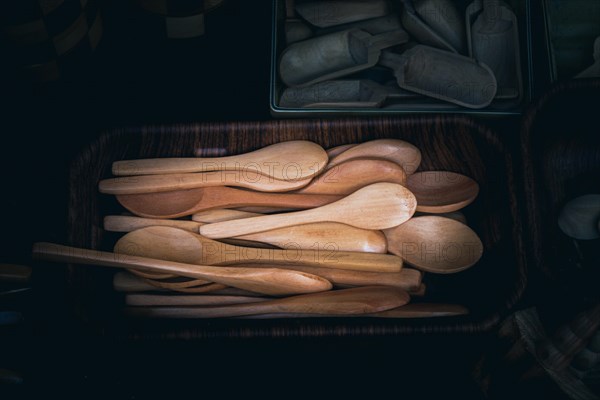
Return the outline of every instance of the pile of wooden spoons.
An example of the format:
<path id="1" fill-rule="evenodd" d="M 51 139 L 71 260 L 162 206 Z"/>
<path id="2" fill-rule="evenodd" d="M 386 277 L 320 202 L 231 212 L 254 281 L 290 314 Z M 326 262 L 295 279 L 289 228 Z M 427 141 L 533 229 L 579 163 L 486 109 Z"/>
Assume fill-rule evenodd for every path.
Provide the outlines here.
<path id="1" fill-rule="evenodd" d="M 151 159 L 118 161 L 113 164 L 114 178 L 101 181 L 99 187 L 102 193 L 113 195 L 132 215 L 110 215 L 105 217 L 105 230 L 126 233 L 117 242 L 112 253 L 87 250 L 46 243 L 35 244 L 34 256 L 48 260 L 65 261 L 128 269 L 115 275 L 114 289 L 127 293 L 126 302 L 130 313 L 136 316 L 170 318 L 352 316 L 406 318 L 463 315 L 467 312 L 463 306 L 410 301 L 412 297 L 426 297 L 423 273 L 445 274 L 458 272 L 475 265 L 482 255 L 483 247 L 478 235 L 467 226 L 459 210 L 473 202 L 478 194 L 478 184 L 468 177 L 449 171 L 417 171 L 421 161 L 421 151 L 411 144 L 398 139 L 381 139 L 358 144 L 349 144 L 326 150 L 314 143 L 305 141 L 282 142 L 240 155 L 214 158 Z"/>

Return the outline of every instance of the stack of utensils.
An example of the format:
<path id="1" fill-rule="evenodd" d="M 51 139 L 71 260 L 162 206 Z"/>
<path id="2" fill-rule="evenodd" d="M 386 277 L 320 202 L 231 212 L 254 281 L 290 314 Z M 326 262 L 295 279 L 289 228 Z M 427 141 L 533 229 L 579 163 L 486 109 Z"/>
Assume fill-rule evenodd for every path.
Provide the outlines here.
<path id="1" fill-rule="evenodd" d="M 451 171 L 420 171 L 421 151 L 411 143 L 396 139 L 379 139 L 357 144 L 347 144 L 326 150 L 315 142 L 297 140 L 277 143 L 243 154 L 209 158 L 194 157 L 124 160 L 113 163 L 113 177 L 99 182 L 99 191 L 105 195 L 113 195 L 124 208 L 124 215 L 105 215 L 104 230 L 124 233 L 110 252 L 69 247 L 50 243 L 35 243 L 33 253 L 39 259 L 122 268 L 114 277 L 114 289 L 125 293 L 127 314 L 142 317 L 171 318 L 357 316 L 404 318 L 465 315 L 468 311 L 463 305 L 427 303 L 427 289 L 423 281 L 424 274 L 456 274 L 476 265 L 483 253 L 483 244 L 460 211 L 476 199 L 480 188 L 473 179 Z"/>
<path id="2" fill-rule="evenodd" d="M 519 38 L 517 17 L 509 5 L 499 0 L 475 0 L 463 10 L 452 0 L 349 0 L 303 1 L 286 1 L 286 18 L 284 28 L 286 46 L 279 58 L 279 76 L 285 87 L 281 93 L 278 106 L 286 108 L 408 108 L 416 106 L 435 108 L 454 106 L 481 109 L 493 104 L 504 107 L 520 103 L 523 93 Z"/>

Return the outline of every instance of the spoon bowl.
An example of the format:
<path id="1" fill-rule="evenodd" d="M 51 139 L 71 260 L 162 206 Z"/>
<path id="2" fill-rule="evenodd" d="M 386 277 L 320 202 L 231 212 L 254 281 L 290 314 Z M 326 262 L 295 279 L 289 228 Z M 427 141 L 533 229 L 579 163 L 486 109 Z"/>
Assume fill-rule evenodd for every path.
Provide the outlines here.
<path id="1" fill-rule="evenodd" d="M 413 145 L 405 141 L 396 139 L 378 139 L 362 143 L 352 147 L 344 151 L 330 160 L 326 168 L 329 169 L 346 161 L 359 158 L 371 158 L 384 159 L 395 163 L 401 166 L 407 175 L 413 174 L 419 166 L 421 162 L 421 153 L 419 149 Z"/>
<path id="2" fill-rule="evenodd" d="M 441 274 L 446 274 L 459 272 L 469 268 L 476 264 L 483 254 L 483 245 L 478 235 L 465 224 L 448 218 L 436 216 L 423 216 L 414 218 L 394 228 L 384 230 L 388 243 L 388 251 L 401 257 L 408 264 L 423 271 Z"/>
<path id="3" fill-rule="evenodd" d="M 399 165 L 393 162 L 382 159 L 352 159 L 345 162 L 332 166 L 306 186 L 295 191 L 295 193 L 314 194 L 347 195 L 363 187 L 373 183 L 384 182 L 396 183 L 405 186 L 407 178 L 404 169 Z"/>
<path id="4" fill-rule="evenodd" d="M 418 172 L 408 177 L 407 186 L 413 193 L 417 200 L 417 211 L 429 213 L 445 213 L 457 211 L 463 208 L 473 202 L 479 193 L 479 185 L 472 179 L 460 174 L 447 171 L 427 171 L 423 172 Z"/>

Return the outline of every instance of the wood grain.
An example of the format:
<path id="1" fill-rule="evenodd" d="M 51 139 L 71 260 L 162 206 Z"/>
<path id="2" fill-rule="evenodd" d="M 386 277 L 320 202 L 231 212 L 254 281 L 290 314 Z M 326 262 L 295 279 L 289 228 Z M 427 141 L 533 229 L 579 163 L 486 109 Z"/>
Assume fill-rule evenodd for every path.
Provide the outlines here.
<path id="1" fill-rule="evenodd" d="M 320 119 L 188 124 L 135 127 L 107 131 L 75 157 L 70 173 L 67 236 L 68 243 L 80 247 L 110 250 L 116 241 L 114 235 L 101 229 L 103 216 L 123 213 L 123 209 L 111 196 L 98 196 L 97 182 L 112 176 L 111 165 L 113 161 L 129 159 L 202 156 L 207 157 L 244 153 L 278 142 L 290 140 L 311 140 L 326 148 L 349 143 L 361 143 L 369 140 L 388 138 L 404 140 L 423 150 L 420 170 L 442 170 L 460 173 L 476 180 L 480 186 L 480 195 L 465 211 L 469 224 L 480 236 L 486 251 L 479 268 L 470 269 L 468 273 L 439 277 L 452 280 L 452 284 L 444 284 L 433 276 L 437 302 L 465 304 L 473 313 L 459 321 L 442 319 L 423 320 L 419 323 L 409 320 L 381 322 L 377 319 L 350 321 L 342 318 L 332 322 L 318 320 L 294 321 L 276 320 L 258 324 L 251 321 L 237 321 L 235 325 L 217 323 L 174 325 L 166 323 L 152 326 L 154 338 L 192 340 L 211 337 L 265 337 L 397 335 L 433 332 L 479 333 L 492 330 L 520 298 L 526 283 L 524 251 L 520 214 L 516 200 L 518 193 L 511 156 L 503 144 L 504 139 L 481 123 L 464 116 L 438 115 L 397 117 Z M 106 324 L 120 314 L 120 296 L 112 290 L 112 271 L 99 268 L 90 269 L 73 265 L 68 268 L 68 284 L 79 317 L 96 323 L 97 331 L 135 340 L 150 335 L 147 329 L 136 325 L 121 329 Z"/>

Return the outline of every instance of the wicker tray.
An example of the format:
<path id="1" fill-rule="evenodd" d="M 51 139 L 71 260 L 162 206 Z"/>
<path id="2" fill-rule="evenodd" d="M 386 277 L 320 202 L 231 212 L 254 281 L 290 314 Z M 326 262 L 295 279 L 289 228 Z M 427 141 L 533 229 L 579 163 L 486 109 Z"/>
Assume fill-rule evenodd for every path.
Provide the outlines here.
<path id="1" fill-rule="evenodd" d="M 532 265 L 562 288 L 571 291 L 578 296 L 599 297 L 598 284 L 600 276 L 598 247 L 600 240 L 578 241 L 577 245 L 560 231 L 557 222 L 558 215 L 566 202 L 583 194 L 600 194 L 600 136 L 598 128 L 598 105 L 600 101 L 600 80 L 582 79 L 556 85 L 531 107 L 524 119 L 522 137 L 522 150 L 524 169 L 523 181 L 526 185 L 527 231 Z"/>
<path id="2" fill-rule="evenodd" d="M 476 266 L 462 273 L 446 276 L 428 274 L 425 279 L 429 292 L 428 301 L 462 303 L 472 311 L 468 316 L 451 318 L 390 320 L 369 318 L 331 318 L 256 320 L 139 321 L 127 319 L 120 312 L 123 302 L 122 295 L 113 291 L 111 280 L 114 271 L 108 269 L 70 266 L 69 279 L 78 313 L 88 326 L 108 335 L 139 337 L 178 338 L 272 336 L 324 336 L 389 335 L 431 332 L 475 333 L 492 329 L 519 299 L 526 284 L 521 228 L 516 198 L 511 158 L 494 133 L 469 119 L 462 117 L 435 117 L 328 120 L 294 120 L 259 122 L 221 123 L 144 127 L 107 132 L 85 150 L 73 163 L 70 178 L 70 195 L 68 228 L 70 244 L 95 249 L 111 250 L 119 235 L 102 230 L 102 217 L 124 211 L 112 197 L 99 194 L 97 190 L 98 180 L 109 177 L 112 162 L 121 159 L 178 156 L 192 156 L 195 149 L 201 149 L 205 157 L 246 152 L 277 142 L 296 139 L 313 140 L 326 148 L 342 144 L 361 142 L 378 138 L 399 138 L 412 142 L 423 151 L 422 170 L 440 169 L 463 173 L 477 180 L 481 188 L 479 198 L 464 210 L 470 225 L 481 237 L 485 247 L 484 256 Z"/>

